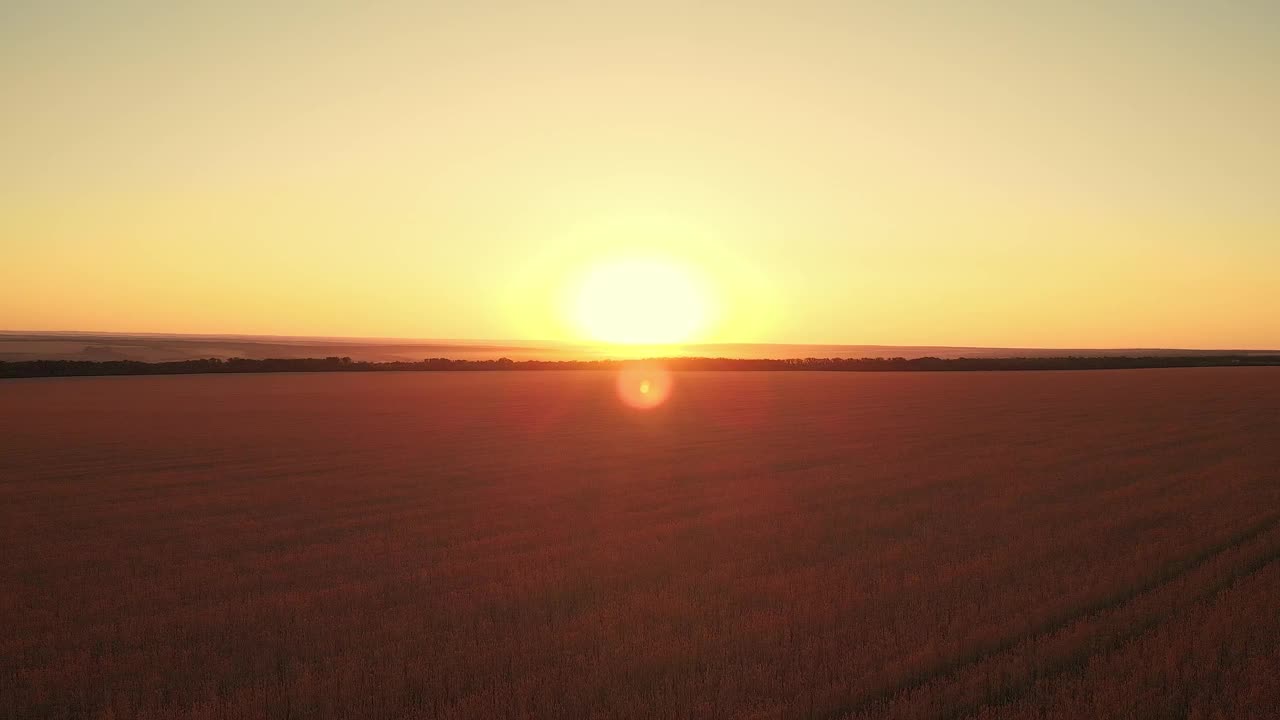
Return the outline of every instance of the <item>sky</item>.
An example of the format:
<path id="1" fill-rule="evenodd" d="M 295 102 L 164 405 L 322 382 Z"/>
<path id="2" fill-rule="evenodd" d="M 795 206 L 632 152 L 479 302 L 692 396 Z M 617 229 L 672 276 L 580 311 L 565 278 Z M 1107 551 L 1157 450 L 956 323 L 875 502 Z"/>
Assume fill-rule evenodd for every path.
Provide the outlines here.
<path id="1" fill-rule="evenodd" d="M 627 322 L 705 342 L 856 343 L 1049 347 L 1280 348 L 1280 3 L 1250 2 L 632 2 L 75 2 L 10 0 L 0 5 L 0 329 L 218 333 L 526 340 L 627 340 Z"/>

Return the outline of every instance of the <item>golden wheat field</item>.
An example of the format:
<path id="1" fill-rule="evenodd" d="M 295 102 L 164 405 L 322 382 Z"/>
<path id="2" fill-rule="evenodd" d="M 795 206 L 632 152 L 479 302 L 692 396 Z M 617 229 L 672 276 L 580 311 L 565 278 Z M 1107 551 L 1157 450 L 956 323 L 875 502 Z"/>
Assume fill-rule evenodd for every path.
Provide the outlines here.
<path id="1" fill-rule="evenodd" d="M 0 718 L 111 718 L 1214 718 L 1272 717 L 1280 697 L 1280 374 L 1277 367 L 1064 372 L 878 373 L 676 372 L 667 403 L 647 411 L 620 403 L 608 372 L 371 373 L 74 378 L 0 381 Z"/>

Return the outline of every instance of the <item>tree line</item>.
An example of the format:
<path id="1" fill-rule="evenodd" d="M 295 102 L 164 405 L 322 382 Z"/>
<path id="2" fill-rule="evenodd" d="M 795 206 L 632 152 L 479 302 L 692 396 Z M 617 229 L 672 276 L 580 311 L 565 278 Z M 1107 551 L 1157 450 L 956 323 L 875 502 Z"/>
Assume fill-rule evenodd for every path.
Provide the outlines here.
<path id="1" fill-rule="evenodd" d="M 330 356 L 325 358 L 197 359 L 170 362 L 58 360 L 0 361 L 0 378 L 231 373 L 407 371 L 508 371 L 617 370 L 634 360 L 514 360 L 507 358 L 476 360 L 429 358 L 418 361 L 356 361 L 349 357 Z M 860 372 L 1071 370 L 1280 365 L 1280 355 L 1203 355 L 1195 356 L 1083 356 L 979 358 L 900 357 L 751 359 L 691 357 L 649 359 L 675 371 L 832 371 Z"/>

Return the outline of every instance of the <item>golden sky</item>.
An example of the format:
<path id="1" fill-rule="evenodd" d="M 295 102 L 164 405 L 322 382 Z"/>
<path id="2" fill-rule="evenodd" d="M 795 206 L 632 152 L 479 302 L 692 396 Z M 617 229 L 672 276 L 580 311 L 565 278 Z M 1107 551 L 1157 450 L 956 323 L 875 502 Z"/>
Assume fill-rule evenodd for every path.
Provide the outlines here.
<path id="1" fill-rule="evenodd" d="M 0 328 L 573 340 L 583 337 L 581 290 L 633 258 L 675 269 L 703 300 L 694 341 L 1070 346 L 1280 348 L 1280 3 L 1242 2 L 983 3 L 729 2 L 202 3 L 17 1 L 0 6 Z M 685 295 L 654 289 L 660 319 Z"/>

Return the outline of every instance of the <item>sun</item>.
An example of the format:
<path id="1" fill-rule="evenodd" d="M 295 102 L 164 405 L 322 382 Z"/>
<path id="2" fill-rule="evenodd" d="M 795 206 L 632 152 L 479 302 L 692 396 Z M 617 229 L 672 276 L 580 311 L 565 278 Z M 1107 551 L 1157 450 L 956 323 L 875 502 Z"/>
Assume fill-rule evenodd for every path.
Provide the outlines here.
<path id="1" fill-rule="evenodd" d="M 636 345 L 668 345 L 691 340 L 704 329 L 708 316 L 707 296 L 694 273 L 676 261 L 652 257 L 630 257 L 601 262 L 587 271 L 574 302 L 575 319 L 581 330 L 592 339 L 606 343 Z"/>

